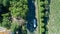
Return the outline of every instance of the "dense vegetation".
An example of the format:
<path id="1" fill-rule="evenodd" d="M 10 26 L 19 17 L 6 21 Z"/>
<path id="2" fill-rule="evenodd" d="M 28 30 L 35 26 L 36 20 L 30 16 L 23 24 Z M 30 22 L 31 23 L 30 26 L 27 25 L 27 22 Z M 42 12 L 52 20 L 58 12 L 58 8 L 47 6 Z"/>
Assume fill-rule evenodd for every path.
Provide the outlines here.
<path id="1" fill-rule="evenodd" d="M 23 18 L 25 18 L 28 10 L 28 5 L 27 0 L 21 0 L 15 1 L 17 0 L 11 0 L 10 2 L 10 6 L 9 10 L 11 11 L 11 15 L 14 17 L 18 17 L 19 16 Z"/>
<path id="2" fill-rule="evenodd" d="M 27 0 L 0 0 L 0 19 L 1 17 L 0 22 L 0 26 L 4 27 L 8 29 L 10 29 L 14 32 L 17 31 L 20 26 L 19 23 L 18 25 L 18 21 L 17 23 L 13 22 L 12 18 L 13 20 L 14 18 L 17 20 L 19 19 L 16 19 L 16 18 L 20 17 L 19 20 L 21 18 L 25 20 L 26 20 L 26 16 L 28 12 L 28 4 Z M 22 29 L 24 33 L 25 32 L 25 34 L 27 33 L 25 31 L 24 31 L 26 27 L 25 26 L 21 26 L 23 28 L 24 27 L 24 29 Z"/>
<path id="3" fill-rule="evenodd" d="M 21 29 L 23 33 L 24 32 L 23 34 L 26 34 L 26 26 L 24 22 L 24 25 L 20 26 L 18 22 L 21 18 L 26 21 L 26 17 L 29 10 L 28 5 L 28 0 L 0 0 L 0 19 L 1 17 L 0 22 L 0 26 L 2 27 L 6 27 L 4 28 L 10 29 L 14 32 L 15 32 L 19 29 Z M 49 19 L 49 13 L 48 15 L 49 11 L 48 13 L 49 9 L 48 8 L 49 4 L 48 6 L 48 0 L 37 0 L 38 4 L 38 23 L 39 21 L 38 25 L 39 31 L 40 34 L 45 34 L 43 33 L 47 34 L 47 26 L 46 28 L 48 17 Z M 15 20 L 17 21 L 14 21 Z M 20 22 L 20 24 L 21 24 L 21 23 Z M 19 28 L 19 27 L 20 27 L 21 28 Z"/>
<path id="4" fill-rule="evenodd" d="M 46 34 L 46 27 L 47 29 L 46 25 L 48 23 L 44 20 L 48 19 L 48 11 L 45 10 L 47 10 L 46 7 L 47 9 L 46 5 L 48 5 L 48 0 L 38 0 L 38 15 L 39 27 L 39 31 L 40 29 L 39 33 L 42 34 Z"/>
<path id="5" fill-rule="evenodd" d="M 4 27 L 8 28 L 9 29 L 11 25 L 11 21 L 9 21 L 9 14 L 7 12 L 6 14 L 2 14 L 3 18 L 3 20 L 1 26 Z"/>

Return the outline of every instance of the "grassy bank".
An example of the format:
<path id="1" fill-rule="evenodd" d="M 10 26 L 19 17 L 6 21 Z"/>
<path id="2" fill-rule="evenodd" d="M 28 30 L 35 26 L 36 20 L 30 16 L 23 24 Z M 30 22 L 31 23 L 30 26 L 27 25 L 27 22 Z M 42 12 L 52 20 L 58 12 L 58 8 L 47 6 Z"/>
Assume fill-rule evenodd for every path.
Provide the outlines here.
<path id="1" fill-rule="evenodd" d="M 50 14 L 49 19 L 50 17 L 47 27 L 48 25 L 48 34 L 60 34 L 60 0 L 56 1 L 58 0 L 51 0 L 50 7 Z"/>

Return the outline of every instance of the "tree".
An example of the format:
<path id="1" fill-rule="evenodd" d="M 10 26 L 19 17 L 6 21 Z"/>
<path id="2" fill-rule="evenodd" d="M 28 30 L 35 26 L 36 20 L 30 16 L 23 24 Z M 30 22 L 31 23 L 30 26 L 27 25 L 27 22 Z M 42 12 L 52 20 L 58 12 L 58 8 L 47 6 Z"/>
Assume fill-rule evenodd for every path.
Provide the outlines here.
<path id="1" fill-rule="evenodd" d="M 45 0 L 44 4 L 45 2 L 45 5 L 48 4 L 48 0 Z"/>
<path id="2" fill-rule="evenodd" d="M 17 23 L 11 23 L 11 29 L 13 32 L 17 31 L 17 30 L 19 26 L 19 24 Z"/>
<path id="3" fill-rule="evenodd" d="M 9 14 L 8 13 L 6 14 L 1 15 L 3 16 L 2 27 L 7 27 L 5 28 L 9 29 L 11 25 L 11 21 L 9 21 L 9 16 L 8 18 Z"/>
<path id="4" fill-rule="evenodd" d="M 11 11 L 11 15 L 14 17 L 18 17 L 19 16 L 23 18 L 25 18 L 28 11 L 28 7 L 27 3 L 28 5 L 27 0 L 22 0 L 16 1 L 18 0 L 13 0 L 11 1 L 10 2 L 10 6 L 12 6 L 8 9 Z"/>
<path id="5" fill-rule="evenodd" d="M 3 6 L 8 7 L 9 5 L 9 0 L 3 0 Z"/>
<path id="6" fill-rule="evenodd" d="M 0 4 L 2 4 L 3 0 L 0 0 Z"/>

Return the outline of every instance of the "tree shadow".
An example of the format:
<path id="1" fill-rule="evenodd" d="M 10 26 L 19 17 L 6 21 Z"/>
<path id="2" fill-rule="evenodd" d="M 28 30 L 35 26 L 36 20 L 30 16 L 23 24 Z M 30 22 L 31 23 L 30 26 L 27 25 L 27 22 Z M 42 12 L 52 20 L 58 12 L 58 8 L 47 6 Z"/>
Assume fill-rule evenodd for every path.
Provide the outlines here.
<path id="1" fill-rule="evenodd" d="M 39 0 L 44 2 L 46 0 Z"/>
<path id="2" fill-rule="evenodd" d="M 8 6 L 4 6 L 3 4 L 0 4 L 0 23 L 2 23 L 3 18 L 2 14 L 3 14 L 10 13 L 9 8 L 10 2 Z M 9 17 L 12 15 L 10 14 L 9 14 L 10 16 Z"/>
<path id="3" fill-rule="evenodd" d="M 22 34 L 22 27 L 21 25 L 18 29 L 18 34 Z"/>
<path id="4" fill-rule="evenodd" d="M 3 19 L 3 15 L 2 17 L 0 13 L 0 25 Z"/>
<path id="5" fill-rule="evenodd" d="M 32 26 L 33 23 L 30 22 L 34 19 L 36 19 L 35 16 L 35 9 L 34 0 L 28 0 L 28 6 L 29 10 L 26 18 L 28 22 L 27 25 L 27 29 L 30 31 L 34 31 L 33 26 L 32 28 L 33 24 Z"/>
<path id="6" fill-rule="evenodd" d="M 17 33 L 18 31 L 18 34 L 20 34 L 24 33 L 22 31 L 22 26 L 20 26 L 16 29 L 15 27 L 13 33 L 16 34 L 17 34 L 16 31 Z"/>
<path id="7" fill-rule="evenodd" d="M 48 4 L 47 4 L 43 7 L 45 7 L 45 10 L 41 13 L 44 13 L 44 16 L 40 18 L 45 19 L 42 21 L 45 25 L 42 27 L 46 30 L 41 34 L 47 34 L 45 33 L 49 31 L 48 30 L 46 26 L 48 23 L 49 19 L 50 9 L 50 5 L 49 7 L 50 3 L 51 0 L 48 0 Z"/>

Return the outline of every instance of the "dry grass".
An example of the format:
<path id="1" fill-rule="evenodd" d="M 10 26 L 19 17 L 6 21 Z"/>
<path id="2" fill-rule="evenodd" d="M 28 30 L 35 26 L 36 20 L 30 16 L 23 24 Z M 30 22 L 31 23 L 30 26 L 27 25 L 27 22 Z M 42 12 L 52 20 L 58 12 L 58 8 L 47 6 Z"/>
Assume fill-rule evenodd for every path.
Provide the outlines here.
<path id="1" fill-rule="evenodd" d="M 47 26 L 48 28 L 48 34 L 60 34 L 60 0 L 51 0 L 50 9 L 50 14 L 49 18 L 50 18 Z"/>

